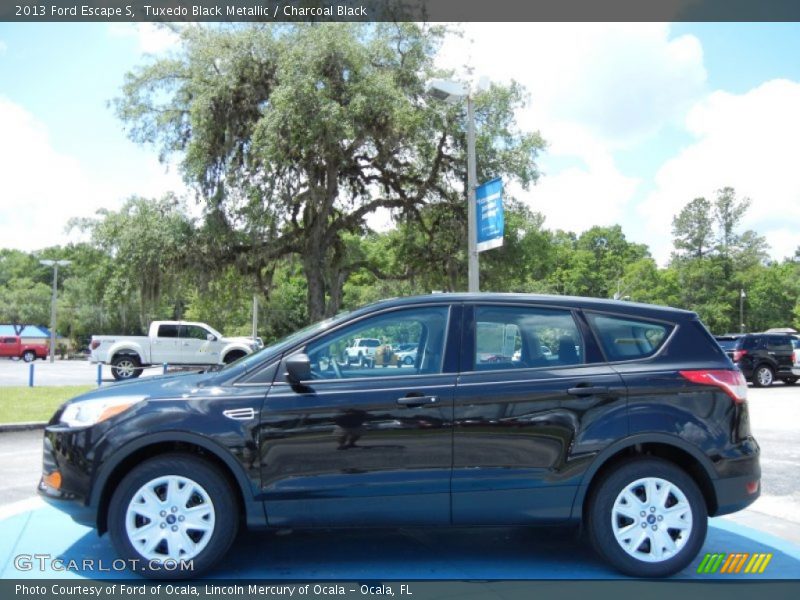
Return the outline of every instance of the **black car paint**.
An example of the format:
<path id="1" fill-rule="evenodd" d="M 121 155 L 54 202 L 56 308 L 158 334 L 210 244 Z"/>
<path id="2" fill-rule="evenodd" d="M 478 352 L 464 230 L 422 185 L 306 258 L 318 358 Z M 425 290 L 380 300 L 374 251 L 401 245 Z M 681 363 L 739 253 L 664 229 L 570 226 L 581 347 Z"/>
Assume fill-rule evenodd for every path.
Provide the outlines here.
<path id="1" fill-rule="evenodd" d="M 758 367 L 765 365 L 771 369 L 776 379 L 788 378 L 793 380 L 797 378 L 793 371 L 793 356 L 794 348 L 792 342 L 793 336 L 788 334 L 772 333 L 747 333 L 738 338 L 732 352 L 743 351 L 740 359 L 734 362 L 749 381 L 752 381 Z"/>
<path id="2" fill-rule="evenodd" d="M 267 349 L 228 369 L 197 375 L 155 377 L 92 391 L 70 402 L 111 394 L 143 394 L 149 399 L 124 414 L 86 429 L 71 429 L 59 423 L 60 409 L 45 430 L 45 467 L 62 471 L 63 488 L 57 493 L 40 484 L 41 495 L 72 513 L 75 519 L 105 531 L 105 509 L 116 481 L 143 456 L 165 445 L 196 448 L 226 468 L 239 489 L 249 526 L 275 526 L 511 524 L 578 520 L 593 477 L 619 454 L 650 445 L 673 449 L 693 462 L 712 514 L 723 514 L 753 502 L 758 495 L 744 492 L 745 483 L 759 478 L 758 447 L 749 432 L 746 404 L 737 404 L 717 388 L 689 383 L 678 374 L 681 369 L 734 367 L 721 350 L 712 356 L 701 350 L 711 337 L 693 313 L 644 305 L 564 297 L 450 294 L 388 301 L 352 312 L 301 338 Z M 412 377 L 392 376 L 290 385 L 279 362 L 322 334 L 374 313 L 419 305 L 446 304 L 451 312 L 442 374 Z M 568 367 L 475 372 L 465 370 L 473 350 L 473 306 L 488 303 L 565 307 L 572 311 L 585 343 L 587 363 Z M 675 323 L 670 339 L 656 355 L 643 360 L 607 363 L 584 314 L 588 310 Z M 256 418 L 242 422 L 223 416 L 224 410 L 253 408 Z M 359 432 L 353 446 L 339 449 L 340 437 L 349 429 Z M 397 403 L 408 397 L 435 398 L 435 402 Z"/>

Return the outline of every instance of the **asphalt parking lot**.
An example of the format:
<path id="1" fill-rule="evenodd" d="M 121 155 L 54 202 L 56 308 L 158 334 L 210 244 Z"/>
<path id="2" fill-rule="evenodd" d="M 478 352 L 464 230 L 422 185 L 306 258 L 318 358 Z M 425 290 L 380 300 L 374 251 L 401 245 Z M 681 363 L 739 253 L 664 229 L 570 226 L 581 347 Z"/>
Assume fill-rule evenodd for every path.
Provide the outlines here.
<path id="1" fill-rule="evenodd" d="M 480 534 L 470 530 L 449 530 L 442 532 L 411 530 L 379 532 L 296 532 L 284 537 L 266 533 L 244 533 L 234 552 L 215 576 L 317 579 L 359 577 L 436 579 L 484 577 L 489 578 L 613 578 L 619 576 L 598 560 L 568 529 L 491 529 Z M 800 578 L 800 457 L 800 386 L 776 385 L 768 389 L 749 389 L 749 400 L 752 428 L 762 448 L 762 496 L 751 507 L 734 515 L 712 519 L 704 552 L 735 551 L 776 552 L 774 577 Z M 35 551 L 36 542 L 58 530 L 54 542 L 60 555 L 80 557 L 96 555 L 114 557 L 106 535 L 102 538 L 40 502 L 34 492 L 41 468 L 41 430 L 0 433 L 0 539 L 0 577 L 24 577 L 7 561 L 12 552 Z M 696 564 L 677 576 L 681 578 L 696 578 Z M 73 376 L 88 373 L 85 368 Z"/>
<path id="2" fill-rule="evenodd" d="M 6 386 L 27 386 L 29 382 L 30 366 L 32 364 L 34 369 L 34 386 L 43 386 L 97 385 L 98 365 L 92 364 L 87 360 L 56 360 L 53 364 L 46 360 L 37 360 L 30 364 L 20 360 L 0 359 L 0 388 Z M 102 384 L 112 383 L 115 381 L 112 376 L 110 367 L 103 365 L 101 369 Z M 163 365 L 156 365 L 143 370 L 142 377 L 163 374 Z"/>

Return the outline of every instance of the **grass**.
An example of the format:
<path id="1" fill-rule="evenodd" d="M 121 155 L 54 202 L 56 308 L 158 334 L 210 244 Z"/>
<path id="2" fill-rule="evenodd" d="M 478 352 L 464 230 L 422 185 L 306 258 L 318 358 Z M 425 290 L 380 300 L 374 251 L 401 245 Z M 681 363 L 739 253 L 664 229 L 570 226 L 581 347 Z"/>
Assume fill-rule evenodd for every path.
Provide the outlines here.
<path id="1" fill-rule="evenodd" d="M 0 424 L 40 421 L 49 421 L 58 406 L 68 399 L 95 388 L 95 386 L 58 386 L 56 387 L 0 387 Z"/>

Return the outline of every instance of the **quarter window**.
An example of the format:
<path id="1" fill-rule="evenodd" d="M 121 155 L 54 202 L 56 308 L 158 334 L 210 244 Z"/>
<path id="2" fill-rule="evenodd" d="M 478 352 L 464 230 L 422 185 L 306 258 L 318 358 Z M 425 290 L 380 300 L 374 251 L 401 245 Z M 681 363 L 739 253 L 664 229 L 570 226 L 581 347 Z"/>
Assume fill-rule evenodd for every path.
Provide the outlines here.
<path id="1" fill-rule="evenodd" d="M 585 357 L 583 342 L 570 311 L 530 307 L 492 306 L 476 307 L 475 353 L 473 363 L 473 370 L 496 370 L 501 369 L 570 366 L 584 363 Z"/>
<path id="2" fill-rule="evenodd" d="M 674 326 L 646 321 L 588 313 L 588 318 L 596 332 L 607 358 L 612 361 L 640 359 L 651 356 L 657 352 L 672 330 Z"/>

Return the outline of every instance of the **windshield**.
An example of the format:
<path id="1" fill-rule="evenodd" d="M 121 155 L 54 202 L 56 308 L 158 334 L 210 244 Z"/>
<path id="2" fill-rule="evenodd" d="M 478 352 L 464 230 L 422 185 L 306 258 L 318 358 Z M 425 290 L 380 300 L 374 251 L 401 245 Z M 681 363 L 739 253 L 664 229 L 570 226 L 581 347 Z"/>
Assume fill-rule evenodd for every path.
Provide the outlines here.
<path id="1" fill-rule="evenodd" d="M 247 371 L 254 365 L 259 363 L 264 359 L 271 355 L 281 352 L 285 347 L 289 347 L 302 338 L 317 332 L 327 329 L 331 324 L 340 320 L 350 313 L 344 310 L 333 317 L 317 322 L 299 330 L 271 344 L 252 354 L 243 357 L 227 365 L 221 370 L 225 371 L 233 367 L 238 368 L 244 366 Z"/>

